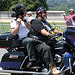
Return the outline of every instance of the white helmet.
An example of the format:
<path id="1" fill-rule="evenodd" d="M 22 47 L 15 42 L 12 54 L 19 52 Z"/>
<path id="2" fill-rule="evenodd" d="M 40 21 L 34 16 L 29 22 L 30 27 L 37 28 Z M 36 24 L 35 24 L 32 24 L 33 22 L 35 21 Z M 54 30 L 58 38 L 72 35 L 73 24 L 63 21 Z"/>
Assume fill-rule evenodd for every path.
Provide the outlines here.
<path id="1" fill-rule="evenodd" d="M 32 16 L 32 12 L 30 11 L 26 14 L 31 14 Z"/>

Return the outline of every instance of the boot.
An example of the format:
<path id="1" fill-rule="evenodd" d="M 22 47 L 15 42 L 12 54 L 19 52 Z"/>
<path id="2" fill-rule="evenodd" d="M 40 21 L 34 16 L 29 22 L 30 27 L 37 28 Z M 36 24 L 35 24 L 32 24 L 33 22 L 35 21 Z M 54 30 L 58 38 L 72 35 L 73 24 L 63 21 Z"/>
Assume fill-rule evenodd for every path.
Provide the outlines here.
<path id="1" fill-rule="evenodd" d="M 55 65 L 50 65 L 51 71 L 51 72 L 53 75 L 57 75 L 61 73 L 59 70 L 58 71 Z"/>

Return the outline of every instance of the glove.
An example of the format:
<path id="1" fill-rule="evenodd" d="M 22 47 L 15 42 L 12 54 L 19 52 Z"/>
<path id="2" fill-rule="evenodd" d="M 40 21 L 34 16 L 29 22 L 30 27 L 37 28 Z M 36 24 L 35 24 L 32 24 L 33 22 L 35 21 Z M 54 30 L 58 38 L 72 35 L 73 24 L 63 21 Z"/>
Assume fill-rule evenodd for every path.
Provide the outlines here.
<path id="1" fill-rule="evenodd" d="M 62 36 L 62 33 L 58 33 L 58 36 Z"/>
<path id="2" fill-rule="evenodd" d="M 55 34 L 49 34 L 48 37 L 49 39 L 55 36 Z"/>

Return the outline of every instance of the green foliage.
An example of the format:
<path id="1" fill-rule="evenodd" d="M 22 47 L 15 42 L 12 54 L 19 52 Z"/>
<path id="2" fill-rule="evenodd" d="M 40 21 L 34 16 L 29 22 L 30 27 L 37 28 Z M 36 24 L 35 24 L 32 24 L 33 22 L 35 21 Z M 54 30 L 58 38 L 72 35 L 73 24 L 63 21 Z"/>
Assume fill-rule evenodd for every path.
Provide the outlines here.
<path id="1" fill-rule="evenodd" d="M 0 10 L 3 11 L 8 10 L 11 5 L 11 0 L 0 0 Z"/>
<path id="2" fill-rule="evenodd" d="M 73 8 L 75 11 L 75 0 L 47 0 L 47 3 L 49 7 L 49 10 L 54 11 L 55 10 L 62 11 L 66 11 L 66 13 L 70 13 L 67 11 L 71 8 Z"/>
<path id="3" fill-rule="evenodd" d="M 47 8 L 48 10 L 48 6 L 46 2 L 48 1 L 46 0 L 0 0 L 0 9 L 1 11 L 12 10 L 13 7 L 18 4 L 23 4 L 28 8 L 25 8 L 29 11 L 32 10 L 30 11 L 35 11 L 38 7 L 42 6 Z"/>

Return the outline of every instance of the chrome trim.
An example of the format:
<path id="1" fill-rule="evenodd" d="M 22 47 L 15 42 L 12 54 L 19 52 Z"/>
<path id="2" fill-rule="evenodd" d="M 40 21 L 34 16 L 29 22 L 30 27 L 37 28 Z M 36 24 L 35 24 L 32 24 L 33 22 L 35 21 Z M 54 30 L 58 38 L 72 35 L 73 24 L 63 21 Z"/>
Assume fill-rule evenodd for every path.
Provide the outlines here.
<path id="1" fill-rule="evenodd" d="M 9 73 L 15 73 L 24 74 L 22 73 L 31 74 L 42 74 L 47 75 L 45 74 L 50 74 L 50 70 L 51 72 L 50 68 L 48 72 L 37 72 L 29 71 L 25 71 L 13 70 L 4 70 L 1 68 L 0 67 L 0 72 Z"/>

